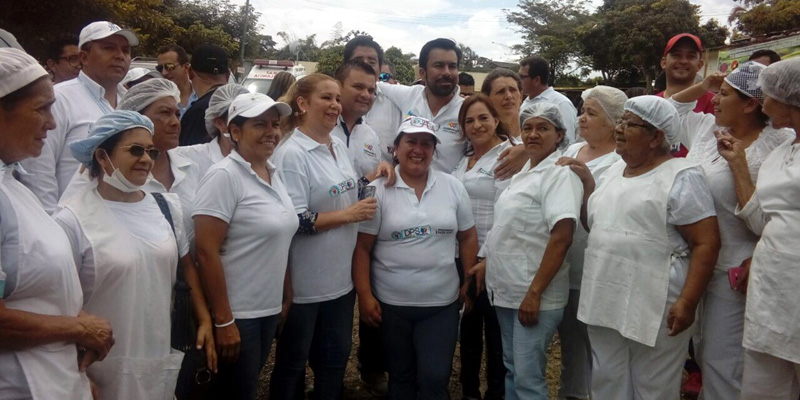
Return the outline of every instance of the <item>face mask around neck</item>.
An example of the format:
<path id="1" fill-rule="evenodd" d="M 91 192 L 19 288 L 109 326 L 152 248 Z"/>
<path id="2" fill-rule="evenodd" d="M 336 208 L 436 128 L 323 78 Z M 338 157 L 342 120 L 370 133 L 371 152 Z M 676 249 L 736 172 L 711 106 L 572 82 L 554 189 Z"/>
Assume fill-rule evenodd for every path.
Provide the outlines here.
<path id="1" fill-rule="evenodd" d="M 108 156 L 106 155 L 109 162 L 114 170 L 110 176 L 105 171 L 103 168 L 103 175 L 104 173 L 103 181 L 108 184 L 117 189 L 125 193 L 132 193 L 141 190 L 143 185 L 137 185 L 131 182 L 123 175 L 119 169 L 115 167 Z"/>

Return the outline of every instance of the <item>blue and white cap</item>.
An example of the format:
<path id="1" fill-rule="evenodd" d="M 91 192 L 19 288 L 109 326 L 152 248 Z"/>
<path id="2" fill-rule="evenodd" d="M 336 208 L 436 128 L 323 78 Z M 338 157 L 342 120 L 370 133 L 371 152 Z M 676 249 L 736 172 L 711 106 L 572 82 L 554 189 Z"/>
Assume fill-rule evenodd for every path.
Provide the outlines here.
<path id="1" fill-rule="evenodd" d="M 723 80 L 738 91 L 749 97 L 757 99 L 763 105 L 764 95 L 758 82 L 758 78 L 760 74 L 767 67 L 759 63 L 750 61 L 741 64 Z"/>
<path id="2" fill-rule="evenodd" d="M 70 150 L 72 154 L 78 161 L 87 166 L 91 166 L 95 150 L 104 142 L 108 139 L 122 132 L 135 128 L 145 128 L 152 136 L 154 131 L 154 126 L 151 120 L 147 117 L 135 111 L 123 110 L 117 110 L 103 116 L 98 119 L 92 126 L 88 138 L 73 142 L 69 144 Z"/>

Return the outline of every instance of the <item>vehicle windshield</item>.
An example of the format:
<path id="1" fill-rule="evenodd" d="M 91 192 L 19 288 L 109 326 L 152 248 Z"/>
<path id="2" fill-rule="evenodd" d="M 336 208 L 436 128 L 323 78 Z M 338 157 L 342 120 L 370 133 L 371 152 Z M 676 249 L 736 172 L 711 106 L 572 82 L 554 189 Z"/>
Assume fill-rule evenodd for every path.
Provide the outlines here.
<path id="1" fill-rule="evenodd" d="M 245 79 L 241 86 L 243 86 L 252 93 L 258 93 L 267 94 L 273 80 L 255 79 Z"/>

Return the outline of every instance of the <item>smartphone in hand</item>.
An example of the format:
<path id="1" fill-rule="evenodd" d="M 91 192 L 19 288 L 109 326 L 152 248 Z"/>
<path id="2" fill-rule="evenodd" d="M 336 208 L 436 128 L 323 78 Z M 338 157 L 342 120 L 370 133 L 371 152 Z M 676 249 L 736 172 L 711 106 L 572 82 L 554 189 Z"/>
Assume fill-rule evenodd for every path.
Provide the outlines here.
<path id="1" fill-rule="evenodd" d="M 363 186 L 359 191 L 359 200 L 362 200 L 374 197 L 375 195 L 376 187 L 372 186 Z"/>

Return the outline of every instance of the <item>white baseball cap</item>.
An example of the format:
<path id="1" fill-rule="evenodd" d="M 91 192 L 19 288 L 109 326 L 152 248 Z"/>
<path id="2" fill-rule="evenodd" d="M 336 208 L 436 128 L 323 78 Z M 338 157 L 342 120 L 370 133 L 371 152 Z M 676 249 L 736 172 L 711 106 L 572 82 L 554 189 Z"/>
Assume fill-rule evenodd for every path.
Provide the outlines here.
<path id="1" fill-rule="evenodd" d="M 288 104 L 274 101 L 271 97 L 261 93 L 245 93 L 237 96 L 232 102 L 228 111 L 228 122 L 232 121 L 235 117 L 240 116 L 247 118 L 251 118 L 259 116 L 274 106 L 282 117 L 289 116 L 292 112 L 291 108 Z"/>
<path id="2" fill-rule="evenodd" d="M 407 116 L 402 122 L 397 131 L 397 135 L 404 133 L 430 133 L 435 139 L 438 145 L 442 143 L 436 133 L 439 129 L 439 125 L 423 117 L 411 116 Z"/>
<path id="3" fill-rule="evenodd" d="M 97 21 L 85 26 L 81 31 L 79 37 L 79 48 L 81 48 L 87 43 L 96 40 L 102 39 L 117 34 L 126 38 L 130 46 L 136 46 L 139 44 L 139 40 L 135 33 L 127 29 L 123 29 L 114 23 L 106 21 Z"/>

